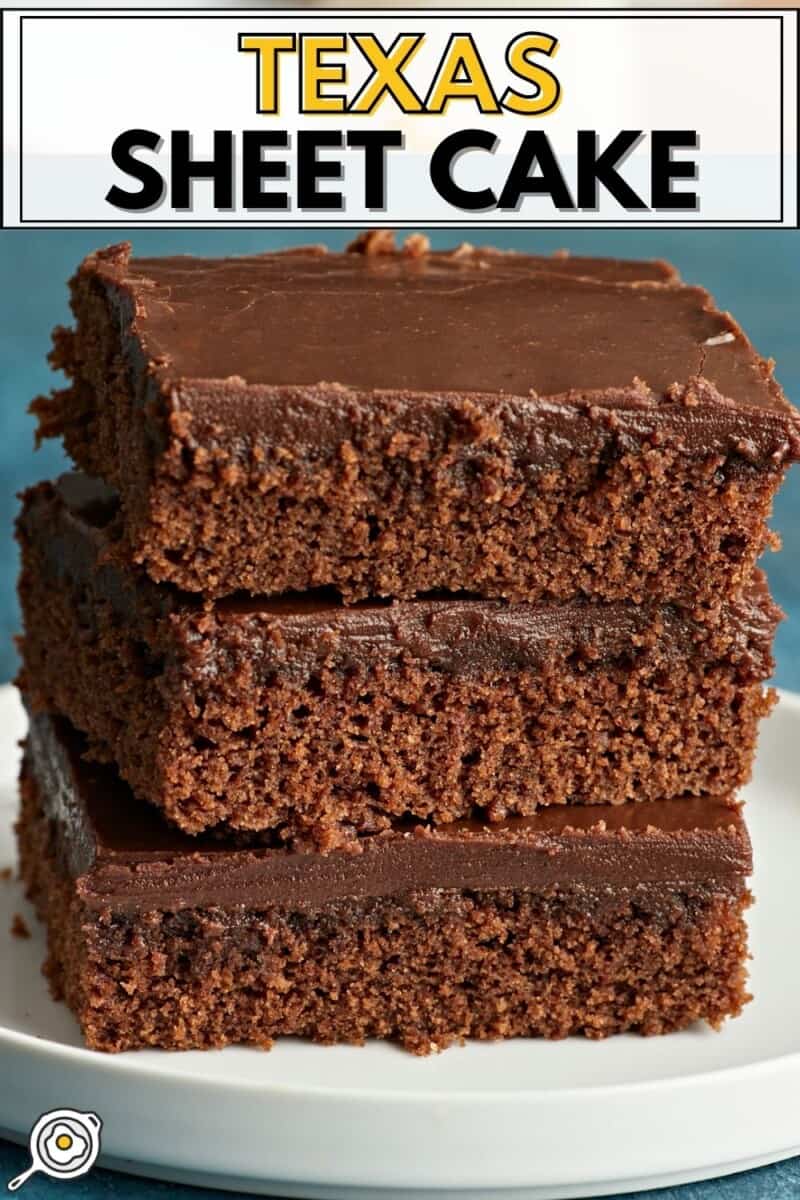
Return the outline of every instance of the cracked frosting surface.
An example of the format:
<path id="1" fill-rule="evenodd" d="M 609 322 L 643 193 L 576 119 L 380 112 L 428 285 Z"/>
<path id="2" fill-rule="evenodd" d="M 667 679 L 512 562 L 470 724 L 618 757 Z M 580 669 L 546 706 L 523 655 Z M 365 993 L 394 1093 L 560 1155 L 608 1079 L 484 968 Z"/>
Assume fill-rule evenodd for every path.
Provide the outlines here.
<path id="1" fill-rule="evenodd" d="M 324 383 L 360 390 L 588 398 L 597 403 L 620 404 L 619 389 L 627 391 L 624 404 L 652 405 L 669 396 L 675 387 L 702 376 L 725 399 L 749 408 L 790 411 L 767 363 L 757 355 L 734 319 L 717 310 L 707 291 L 678 284 L 667 264 L 561 257 L 545 258 L 468 249 L 449 253 L 326 253 L 322 248 L 230 259 L 130 258 L 130 247 L 124 244 L 92 256 L 85 265 L 133 317 L 133 336 L 162 384 L 222 379 L 270 387 L 307 387 Z"/>

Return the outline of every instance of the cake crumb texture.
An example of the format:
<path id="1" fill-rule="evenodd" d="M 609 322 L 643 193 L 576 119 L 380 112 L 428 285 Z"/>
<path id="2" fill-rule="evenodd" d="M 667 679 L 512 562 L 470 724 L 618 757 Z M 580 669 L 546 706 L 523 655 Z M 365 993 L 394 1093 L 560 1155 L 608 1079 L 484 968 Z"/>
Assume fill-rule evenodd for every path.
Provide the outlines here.
<path id="1" fill-rule="evenodd" d="M 29 775 L 22 780 L 22 815 L 18 830 L 23 879 L 48 931 L 47 973 L 54 996 L 65 1000 L 76 1015 L 89 1048 L 113 1052 L 145 1046 L 173 1049 L 206 1048 L 242 1042 L 268 1048 L 277 1036 L 293 1035 L 324 1043 L 361 1043 L 368 1038 L 392 1039 L 414 1054 L 427 1054 L 467 1038 L 564 1037 L 574 1033 L 597 1039 L 625 1031 L 659 1035 L 701 1020 L 716 1028 L 748 1000 L 745 984 L 746 932 L 743 915 L 750 898 L 743 884 L 673 885 L 596 893 L 580 888 L 537 894 L 511 890 L 450 892 L 437 890 L 399 896 L 330 903 L 316 911 L 254 910 L 241 907 L 153 911 L 129 915 L 88 912 L 76 887 L 57 867 L 50 824 L 41 814 L 35 784 Z"/>
<path id="2" fill-rule="evenodd" d="M 334 586 L 348 602 L 371 596 L 409 597 L 436 589 L 518 600 L 574 597 L 710 601 L 735 594 L 770 539 L 765 520 L 788 463 L 800 456 L 800 423 L 771 372 L 736 323 L 701 289 L 681 286 L 667 264 L 505 254 L 468 247 L 436 254 L 417 236 L 396 252 L 389 232 L 373 229 L 342 256 L 316 249 L 238 259 L 134 259 L 126 245 L 88 256 L 71 282 L 75 329 L 57 329 L 51 359 L 70 385 L 34 402 L 41 437 L 60 436 L 77 465 L 120 490 L 129 551 L 154 579 L 214 598 L 241 590 L 264 595 Z"/>

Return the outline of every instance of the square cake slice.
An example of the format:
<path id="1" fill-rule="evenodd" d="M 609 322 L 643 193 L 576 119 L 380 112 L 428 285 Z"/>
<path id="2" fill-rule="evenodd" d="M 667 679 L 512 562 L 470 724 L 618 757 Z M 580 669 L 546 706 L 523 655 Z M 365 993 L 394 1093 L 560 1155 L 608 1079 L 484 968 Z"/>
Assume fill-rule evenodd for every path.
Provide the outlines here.
<path id="1" fill-rule="evenodd" d="M 58 330 L 52 362 L 69 376 L 70 386 L 36 402 L 41 436 L 61 435 L 78 465 L 119 489 L 129 550 L 154 579 L 217 598 L 241 590 L 263 595 L 333 586 L 347 601 L 380 596 L 407 598 L 436 589 L 521 601 L 575 598 L 708 602 L 737 592 L 768 539 L 766 519 L 787 464 L 800 454 L 798 417 L 739 327 L 702 289 L 682 286 L 665 264 L 535 257 L 461 248 L 451 253 L 428 253 L 421 239 L 394 253 L 379 235 L 358 241 L 363 253 L 332 254 L 319 249 L 238 259 L 134 259 L 125 244 L 89 256 L 71 283 L 75 330 Z"/>
<path id="2" fill-rule="evenodd" d="M 88 736 L 91 756 L 114 763 L 138 796 L 160 807 L 170 820 L 191 833 L 222 823 L 240 829 L 278 831 L 284 839 L 328 848 L 404 815 L 449 822 L 481 808 L 490 822 L 552 804 L 615 804 L 701 794 L 727 796 L 749 777 L 758 721 L 771 707 L 772 638 L 779 615 L 759 574 L 736 601 L 724 601 L 711 622 L 667 605 L 577 601 L 515 604 L 467 597 L 344 605 L 322 594 L 267 599 L 235 598 L 209 603 L 151 581 L 143 570 L 125 564 L 116 540 L 117 502 L 104 486 L 73 474 L 28 492 L 18 526 L 24 559 L 20 586 L 25 628 L 21 685 L 36 709 L 61 712 Z"/>
<path id="3" fill-rule="evenodd" d="M 614 808 L 550 810 L 491 829 L 470 820 L 437 830 L 407 822 L 332 854 L 297 853 L 274 844 L 232 844 L 209 837 L 192 838 L 168 828 L 153 809 L 136 801 L 111 768 L 85 763 L 82 740 L 61 720 L 42 715 L 32 721 L 22 772 L 22 810 L 18 830 L 23 877 L 49 933 L 47 970 L 54 993 L 67 999 L 91 1048 L 115 1051 L 147 1046 L 180 1049 L 249 1043 L 266 1046 L 283 1034 L 329 1043 L 393 1038 L 415 1053 L 426 1053 L 464 1038 L 557 1037 L 579 1033 L 598 1038 L 628 1030 L 657 1035 L 703 1020 L 716 1027 L 746 1002 L 746 926 L 751 850 L 740 810 L 719 799 L 665 801 Z"/>

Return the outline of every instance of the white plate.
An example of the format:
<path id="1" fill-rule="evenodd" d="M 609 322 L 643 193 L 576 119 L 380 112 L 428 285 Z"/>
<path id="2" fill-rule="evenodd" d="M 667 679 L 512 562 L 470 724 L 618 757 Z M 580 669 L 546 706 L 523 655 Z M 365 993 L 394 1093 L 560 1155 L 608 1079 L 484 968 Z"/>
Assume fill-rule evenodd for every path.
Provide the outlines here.
<path id="1" fill-rule="evenodd" d="M 422 1060 L 386 1045 L 322 1048 L 285 1039 L 269 1053 L 244 1048 L 180 1053 L 145 1051 L 109 1056 L 84 1050 L 69 1010 L 51 1000 L 40 971 L 45 941 L 16 883 L 0 884 L 0 1129 L 25 1137 L 40 1112 L 58 1107 L 96 1110 L 103 1119 L 103 1162 L 132 1172 L 286 1196 L 395 1200 L 471 1196 L 476 1200 L 573 1197 L 667 1185 L 739 1170 L 800 1153 L 800 956 L 797 949 L 800 924 L 800 696 L 788 694 L 763 729 L 755 780 L 748 790 L 748 815 L 757 860 L 751 928 L 755 1001 L 719 1034 L 700 1027 L 658 1039 L 624 1036 L 597 1043 L 580 1039 L 474 1044 Z M 16 741 L 24 725 L 14 694 L 0 688 L 0 867 L 15 861 L 11 828 L 15 806 Z M 29 941 L 8 934 L 15 911 L 23 913 L 34 934 Z"/>

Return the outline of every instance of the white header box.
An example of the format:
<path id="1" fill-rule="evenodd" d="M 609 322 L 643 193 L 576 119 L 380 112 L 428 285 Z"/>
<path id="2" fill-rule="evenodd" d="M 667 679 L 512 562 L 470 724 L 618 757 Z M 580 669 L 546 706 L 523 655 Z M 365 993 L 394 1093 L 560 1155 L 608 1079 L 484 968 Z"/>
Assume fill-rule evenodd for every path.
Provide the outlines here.
<path id="1" fill-rule="evenodd" d="M 29 10 L 4 13 L 4 224 L 8 226 L 365 226 L 766 226 L 797 226 L 797 12 L 792 10 L 305 10 Z"/>

